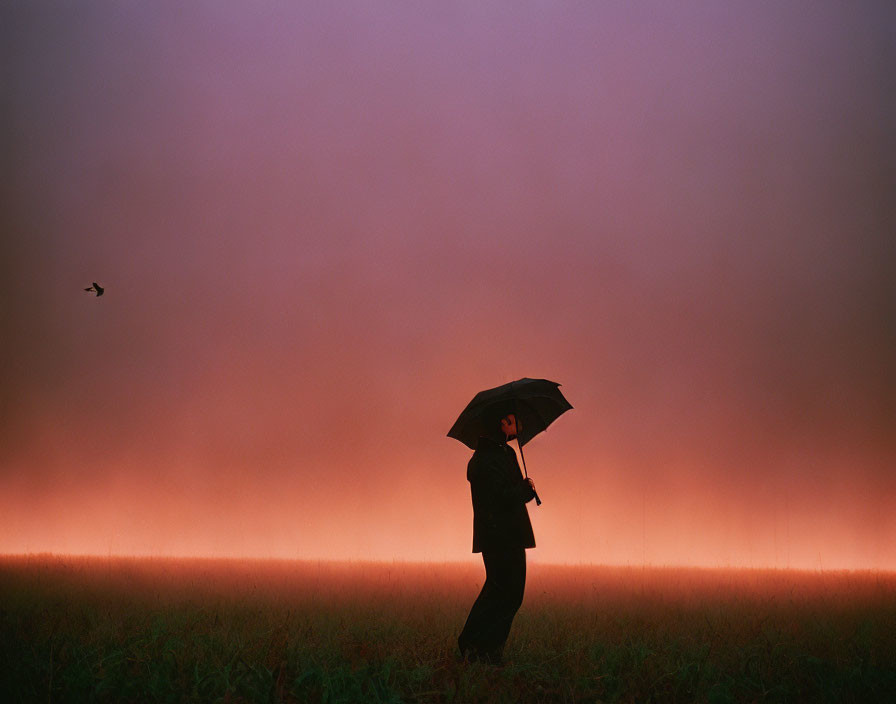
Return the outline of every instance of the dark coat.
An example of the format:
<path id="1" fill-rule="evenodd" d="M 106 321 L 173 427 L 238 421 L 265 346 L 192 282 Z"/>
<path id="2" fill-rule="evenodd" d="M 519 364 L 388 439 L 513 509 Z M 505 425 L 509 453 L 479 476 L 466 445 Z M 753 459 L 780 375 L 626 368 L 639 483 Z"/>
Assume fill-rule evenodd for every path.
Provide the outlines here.
<path id="1" fill-rule="evenodd" d="M 514 548 L 535 548 L 534 534 L 525 504 L 535 496 L 534 492 L 523 476 L 514 450 L 505 443 L 490 438 L 482 437 L 468 465 L 467 476 L 471 489 L 474 516 L 473 527 L 473 553 Z"/>

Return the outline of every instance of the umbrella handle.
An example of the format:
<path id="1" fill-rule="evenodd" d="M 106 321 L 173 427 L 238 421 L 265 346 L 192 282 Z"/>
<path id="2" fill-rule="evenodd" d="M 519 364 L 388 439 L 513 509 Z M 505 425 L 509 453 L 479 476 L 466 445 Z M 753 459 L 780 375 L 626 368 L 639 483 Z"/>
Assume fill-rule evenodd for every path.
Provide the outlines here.
<path id="1" fill-rule="evenodd" d="M 528 480 L 528 474 L 527 472 L 525 459 L 522 447 L 522 443 L 520 441 L 519 436 L 517 436 L 517 441 L 520 453 L 523 463 L 524 475 Z M 535 491 L 535 496 L 536 506 L 539 506 L 543 503 L 538 495 L 537 491 Z"/>

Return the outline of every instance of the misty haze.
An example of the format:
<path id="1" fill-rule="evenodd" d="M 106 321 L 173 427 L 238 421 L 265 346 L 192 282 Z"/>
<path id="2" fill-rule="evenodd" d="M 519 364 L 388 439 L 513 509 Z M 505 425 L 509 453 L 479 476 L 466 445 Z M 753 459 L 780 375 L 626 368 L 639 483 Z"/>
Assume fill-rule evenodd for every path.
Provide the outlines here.
<path id="1" fill-rule="evenodd" d="M 0 552 L 469 561 L 468 449 L 445 437 L 445 429 L 474 392 L 527 375 L 562 380 L 576 411 L 527 446 L 528 467 L 549 502 L 531 513 L 538 542 L 534 562 L 896 569 L 893 216 L 891 9 L 885 4 L 753 5 L 527 5 L 515 12 L 479 2 L 376 8 L 360 2 L 324 6 L 201 4 L 39 3 L 7 3 L 0 13 L 7 143 L 3 167 L 3 415 L 0 430 Z M 95 277 L 109 291 L 100 299 L 81 292 Z"/>

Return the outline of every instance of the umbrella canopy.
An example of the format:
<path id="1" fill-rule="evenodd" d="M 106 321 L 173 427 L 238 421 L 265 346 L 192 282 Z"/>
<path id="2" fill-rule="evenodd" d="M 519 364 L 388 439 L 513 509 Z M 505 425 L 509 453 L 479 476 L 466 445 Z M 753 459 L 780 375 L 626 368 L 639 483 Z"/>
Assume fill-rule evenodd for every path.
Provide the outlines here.
<path id="1" fill-rule="evenodd" d="M 460 415 L 447 435 L 462 442 L 475 451 L 480 436 L 496 436 L 499 419 L 512 412 L 522 424 L 517 442 L 521 447 L 539 433 L 543 431 L 558 417 L 572 407 L 559 390 L 560 384 L 544 379 L 523 378 L 494 388 L 479 392 L 470 402 Z"/>

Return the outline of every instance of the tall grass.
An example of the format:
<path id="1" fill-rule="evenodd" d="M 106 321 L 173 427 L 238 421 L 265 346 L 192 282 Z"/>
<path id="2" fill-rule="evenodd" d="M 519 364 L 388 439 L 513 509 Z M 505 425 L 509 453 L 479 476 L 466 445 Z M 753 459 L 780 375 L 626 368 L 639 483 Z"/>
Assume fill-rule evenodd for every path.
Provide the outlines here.
<path id="1" fill-rule="evenodd" d="M 455 656 L 457 635 L 484 576 L 481 566 L 47 557 L 0 558 L 0 689 L 9 701 L 520 702 L 606 702 L 896 701 L 896 575 L 885 573 L 530 566 L 526 599 L 512 629 L 503 669 L 459 662 Z"/>

